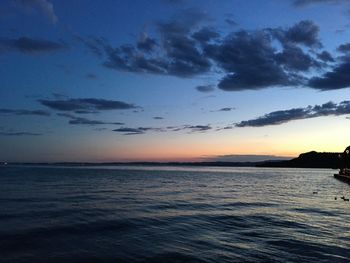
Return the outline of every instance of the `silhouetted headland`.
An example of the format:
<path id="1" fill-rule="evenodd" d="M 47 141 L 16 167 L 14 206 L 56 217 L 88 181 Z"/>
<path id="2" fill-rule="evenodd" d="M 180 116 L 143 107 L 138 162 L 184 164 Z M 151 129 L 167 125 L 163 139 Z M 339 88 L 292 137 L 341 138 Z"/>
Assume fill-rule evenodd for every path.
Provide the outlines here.
<path id="1" fill-rule="evenodd" d="M 299 157 L 290 160 L 273 162 L 267 161 L 256 165 L 259 167 L 279 167 L 312 168 L 330 168 L 337 169 L 342 168 L 349 167 L 350 162 L 349 157 L 350 146 L 345 149 L 344 153 L 332 152 L 319 152 L 313 151 L 305 153 L 300 154 Z"/>

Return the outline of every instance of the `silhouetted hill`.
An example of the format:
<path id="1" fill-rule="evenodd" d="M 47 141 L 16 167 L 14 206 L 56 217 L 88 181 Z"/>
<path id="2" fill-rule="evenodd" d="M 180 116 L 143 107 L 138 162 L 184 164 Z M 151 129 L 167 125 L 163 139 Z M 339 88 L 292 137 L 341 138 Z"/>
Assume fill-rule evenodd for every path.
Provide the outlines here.
<path id="1" fill-rule="evenodd" d="M 320 153 L 315 151 L 310 151 L 312 152 L 303 153 L 299 155 L 299 157 L 292 159 L 288 161 L 270 162 L 265 162 L 256 166 L 261 167 L 286 167 L 307 168 L 339 168 L 343 166 L 342 160 L 340 157 L 340 153 L 336 153 L 324 152 Z"/>

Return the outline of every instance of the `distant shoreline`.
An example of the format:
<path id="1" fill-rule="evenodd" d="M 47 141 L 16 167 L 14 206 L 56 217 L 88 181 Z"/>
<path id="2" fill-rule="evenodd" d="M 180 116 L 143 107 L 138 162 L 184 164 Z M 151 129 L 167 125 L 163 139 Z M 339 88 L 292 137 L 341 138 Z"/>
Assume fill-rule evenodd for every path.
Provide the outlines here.
<path id="1" fill-rule="evenodd" d="M 322 152 L 322 153 L 311 151 L 312 152 L 302 153 L 296 158 L 289 160 L 268 160 L 256 162 L 229 162 L 225 161 L 205 162 L 51 162 L 0 162 L 0 167 L 12 165 L 39 166 L 60 166 L 81 167 L 88 166 L 92 167 L 105 166 L 185 166 L 206 167 L 210 166 L 215 167 L 259 167 L 282 168 L 324 168 L 337 169 L 343 166 L 342 165 L 340 157 L 341 153 L 336 153 Z"/>

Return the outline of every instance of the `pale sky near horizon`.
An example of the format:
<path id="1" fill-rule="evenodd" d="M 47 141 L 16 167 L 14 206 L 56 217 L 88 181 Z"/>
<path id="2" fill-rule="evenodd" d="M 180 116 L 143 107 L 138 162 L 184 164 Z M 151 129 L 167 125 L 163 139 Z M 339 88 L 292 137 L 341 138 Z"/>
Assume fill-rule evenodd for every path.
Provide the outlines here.
<path id="1" fill-rule="evenodd" d="M 210 160 L 252 160 L 279 156 L 293 157 L 310 150 L 340 152 L 350 144 L 350 1 L 342 0 L 219 0 L 141 0 L 137 1 L 91 0 L 6 0 L 0 2 L 0 161 L 97 161 L 187 161 Z"/>

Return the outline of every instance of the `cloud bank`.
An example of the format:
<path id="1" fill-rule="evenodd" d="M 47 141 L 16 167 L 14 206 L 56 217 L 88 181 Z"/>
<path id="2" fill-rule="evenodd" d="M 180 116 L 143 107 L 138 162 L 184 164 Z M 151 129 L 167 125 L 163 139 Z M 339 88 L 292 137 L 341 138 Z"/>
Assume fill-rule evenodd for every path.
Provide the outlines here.
<path id="1" fill-rule="evenodd" d="M 152 37 L 143 32 L 136 43 L 113 47 L 106 39 L 93 37 L 81 40 L 95 54 L 102 58 L 105 67 L 115 70 L 146 74 L 154 74 L 175 76 L 183 78 L 193 77 L 206 74 L 216 74 L 216 76 L 222 76 L 217 83 L 217 88 L 228 91 L 256 90 L 279 86 L 307 87 L 323 91 L 350 87 L 349 77 L 343 73 L 348 71 L 350 56 L 349 48 L 345 43 L 336 50 L 344 55 L 336 58 L 324 48 L 319 36 L 319 27 L 312 20 L 303 20 L 289 27 L 266 28 L 255 30 L 239 30 L 223 35 L 215 28 L 208 25 L 211 20 L 204 14 L 194 10 L 188 10 L 180 15 L 182 16 L 168 21 L 158 22 L 155 26 L 156 32 Z M 202 85 L 195 88 L 201 92 L 209 92 L 215 90 L 213 85 Z M 295 1 L 295 5 L 303 5 L 313 1 Z M 311 72 L 314 77 L 309 77 Z"/>

